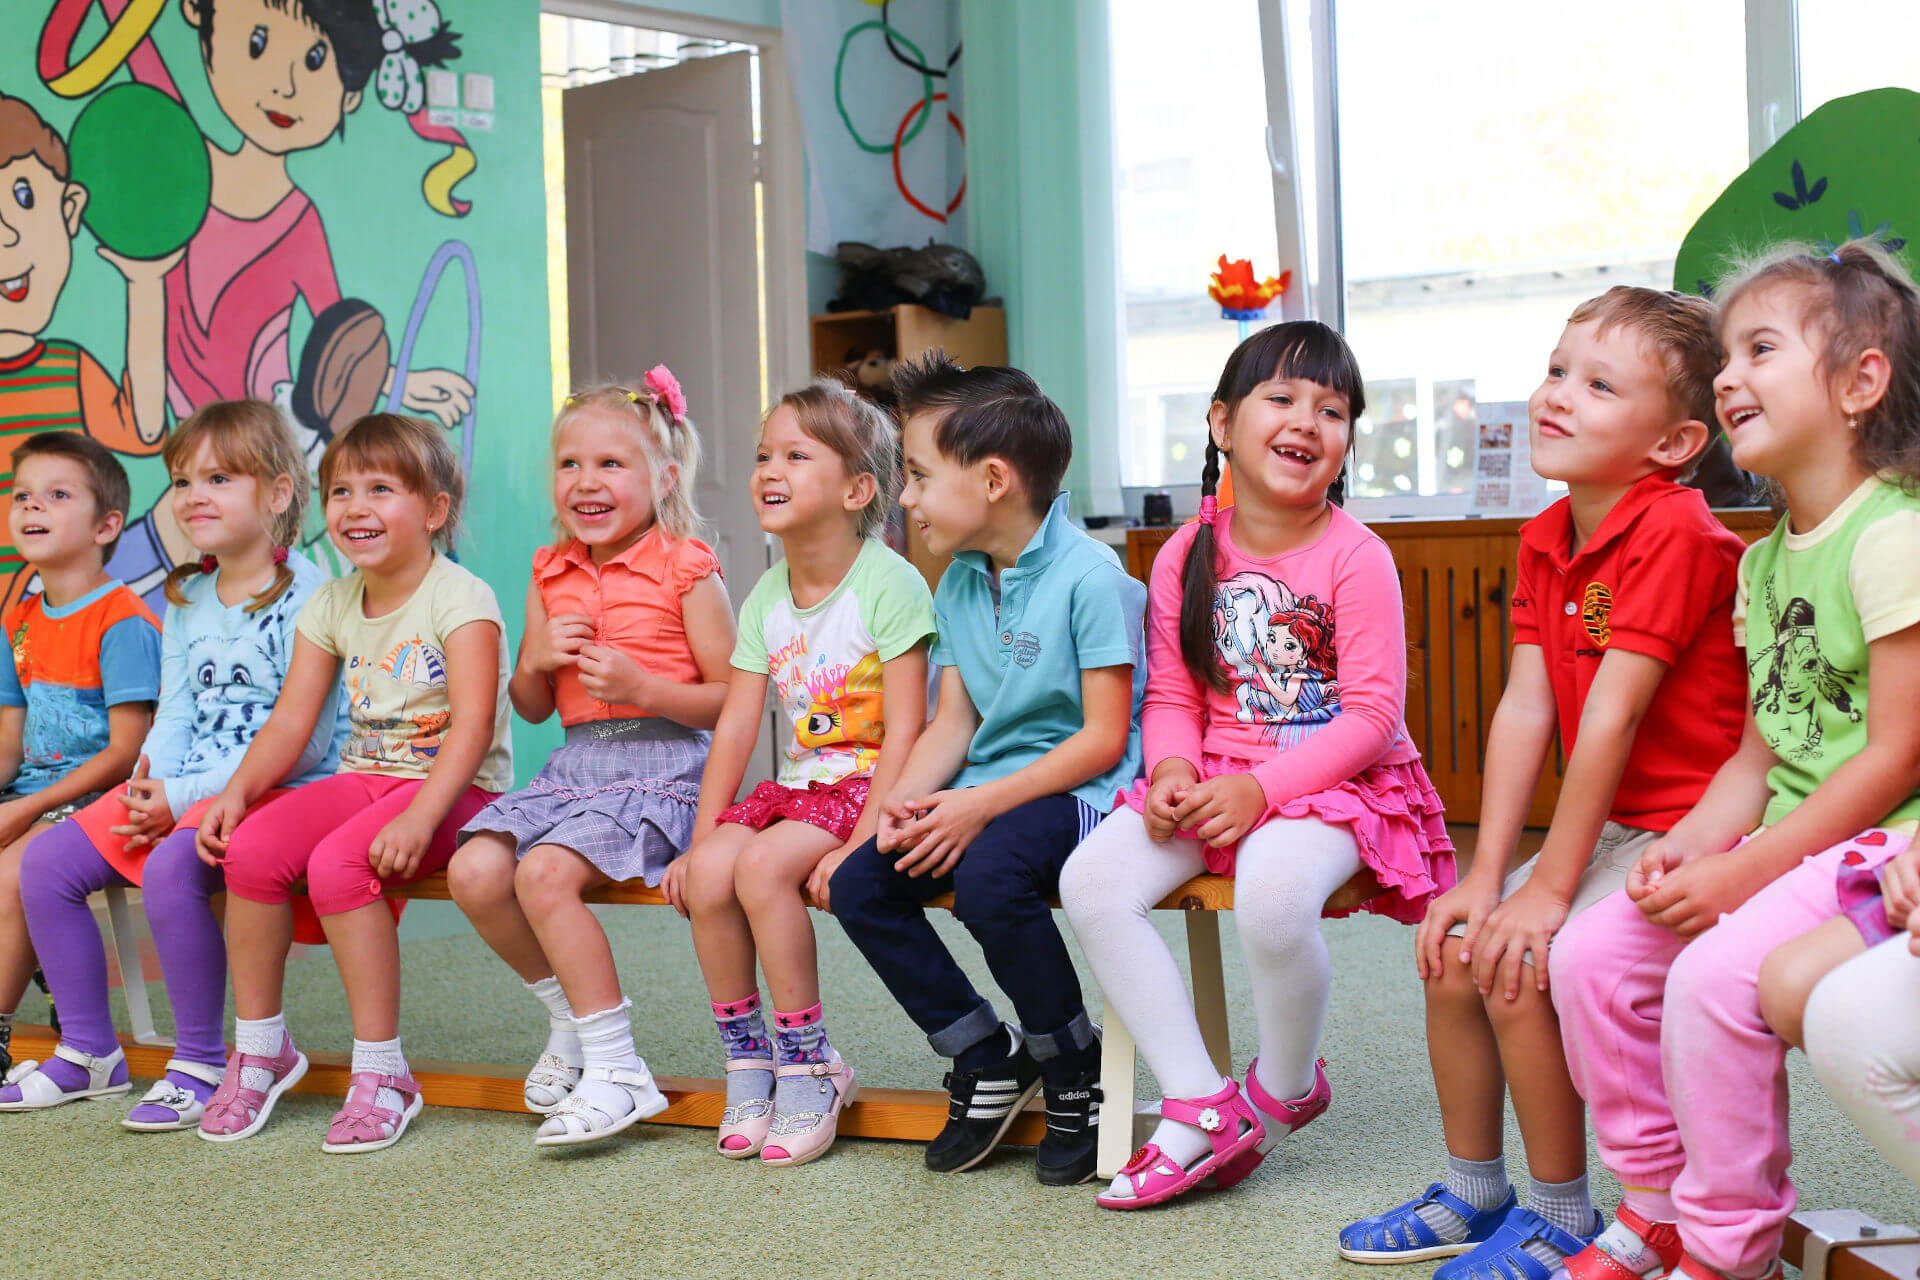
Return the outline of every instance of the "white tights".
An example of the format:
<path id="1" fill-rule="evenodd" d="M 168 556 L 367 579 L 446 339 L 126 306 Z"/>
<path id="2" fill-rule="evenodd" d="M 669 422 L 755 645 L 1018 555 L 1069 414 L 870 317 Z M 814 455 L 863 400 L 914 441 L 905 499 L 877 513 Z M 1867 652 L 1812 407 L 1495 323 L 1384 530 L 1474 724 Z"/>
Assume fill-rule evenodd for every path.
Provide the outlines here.
<path id="1" fill-rule="evenodd" d="M 1902 932 L 1832 971 L 1814 990 L 1803 1017 L 1807 1051 L 1819 1079 L 1833 1099 L 1893 1165 L 1920 1187 L 1920 1015 L 1920 960 L 1908 952 L 1908 934 Z"/>
<path id="2" fill-rule="evenodd" d="M 1199 841 L 1177 837 L 1160 844 L 1149 838 L 1141 814 L 1123 805 L 1107 818 L 1075 851 L 1061 876 L 1061 900 L 1102 989 L 1132 1036 L 1167 1097 L 1192 1098 L 1210 1096 L 1224 1085 L 1203 1041 L 1187 987 L 1169 949 L 1147 915 L 1175 887 L 1205 870 Z M 1298 1098 L 1310 1091 L 1331 979 L 1330 958 L 1318 924 L 1325 901 L 1361 868 L 1357 847 L 1348 829 L 1313 819 L 1273 819 L 1242 841 L 1237 860 L 1234 916 L 1249 971 L 1258 1033 L 1258 1077 L 1262 1088 L 1280 1100 Z M 1163 1121 L 1154 1139 L 1175 1159 L 1188 1164 L 1209 1148 L 1199 1130 Z"/>

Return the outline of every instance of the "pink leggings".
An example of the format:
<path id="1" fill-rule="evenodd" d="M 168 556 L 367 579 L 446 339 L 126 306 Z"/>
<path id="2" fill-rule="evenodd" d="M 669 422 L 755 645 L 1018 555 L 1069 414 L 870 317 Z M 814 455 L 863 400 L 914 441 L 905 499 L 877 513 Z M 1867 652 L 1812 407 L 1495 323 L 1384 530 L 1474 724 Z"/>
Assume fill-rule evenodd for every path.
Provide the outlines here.
<path id="1" fill-rule="evenodd" d="M 383 885 L 370 866 L 367 852 L 376 834 L 406 808 L 424 780 L 353 772 L 344 772 L 299 788 L 251 812 L 232 834 L 224 870 L 228 891 L 248 901 L 271 904 L 290 902 L 294 885 L 304 877 L 315 913 L 324 916 L 352 911 L 381 899 Z M 443 869 L 453 856 L 457 832 L 476 813 L 495 798 L 496 793 L 469 786 L 437 829 L 412 880 Z"/>
<path id="2" fill-rule="evenodd" d="M 1549 960 L 1551 987 L 1574 1083 L 1589 1107 L 1602 1160 L 1625 1187 L 1672 1191 L 1684 1247 L 1700 1261 L 1734 1275 L 1759 1275 L 1778 1251 L 1783 1224 L 1797 1202 L 1787 1171 L 1791 1158 L 1787 1122 L 1786 1047 L 1761 1018 L 1758 971 L 1769 951 L 1842 913 L 1834 885 L 1843 860 L 1877 866 L 1906 846 L 1908 838 L 1874 830 L 1805 860 L 1690 943 L 1644 916 L 1622 891 L 1573 919 L 1557 937 Z"/>

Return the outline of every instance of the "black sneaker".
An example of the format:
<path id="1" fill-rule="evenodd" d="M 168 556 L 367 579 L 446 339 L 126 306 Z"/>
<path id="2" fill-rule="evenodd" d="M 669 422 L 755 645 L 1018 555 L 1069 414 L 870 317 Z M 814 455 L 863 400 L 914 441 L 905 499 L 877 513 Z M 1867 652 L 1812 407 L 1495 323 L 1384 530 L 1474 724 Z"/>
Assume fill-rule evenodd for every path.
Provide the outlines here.
<path id="1" fill-rule="evenodd" d="M 1059 1085 L 1045 1083 L 1046 1132 L 1036 1152 L 1036 1175 L 1040 1183 L 1052 1186 L 1075 1186 L 1092 1178 L 1096 1172 L 1100 1109 L 1103 1099 L 1099 1061 L 1099 1041 L 1095 1039 L 1093 1066 Z"/>
<path id="2" fill-rule="evenodd" d="M 1022 1109 L 1041 1087 L 1039 1066 L 1027 1050 L 1018 1027 L 1005 1026 L 1015 1048 L 1008 1058 L 967 1072 L 949 1071 L 942 1080 L 950 1096 L 948 1121 L 939 1135 L 928 1145 L 924 1158 L 927 1169 L 937 1172 L 959 1172 L 979 1164 L 1001 1140 Z"/>

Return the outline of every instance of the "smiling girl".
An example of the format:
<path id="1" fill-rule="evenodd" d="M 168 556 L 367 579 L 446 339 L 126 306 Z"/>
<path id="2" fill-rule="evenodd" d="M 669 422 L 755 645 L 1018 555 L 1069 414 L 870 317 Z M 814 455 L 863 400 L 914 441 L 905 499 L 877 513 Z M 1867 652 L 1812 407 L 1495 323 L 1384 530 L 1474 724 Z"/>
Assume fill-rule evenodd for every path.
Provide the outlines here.
<path id="1" fill-rule="evenodd" d="M 1148 773 L 1074 853 L 1061 876 L 1060 896 L 1095 975 L 1164 1088 L 1160 1125 L 1096 1202 L 1110 1209 L 1139 1209 L 1180 1196 L 1210 1177 L 1222 1188 L 1246 1178 L 1273 1144 L 1323 1113 L 1331 1094 L 1317 1048 L 1330 990 L 1330 960 L 1318 926 L 1322 903 L 1364 867 L 1383 889 L 1365 908 L 1412 923 L 1454 876 L 1439 802 L 1404 727 L 1405 651 L 1400 585 L 1386 544 L 1331 502 L 1364 401 L 1364 382 L 1345 340 L 1319 322 L 1292 322 L 1261 330 L 1229 357 L 1211 402 L 1200 520 L 1178 531 L 1157 556 L 1147 600 L 1149 674 L 1141 718 Z M 1251 976 L 1260 1047 L 1243 1087 L 1214 1067 L 1173 956 L 1147 914 L 1169 891 L 1203 871 L 1236 876 L 1236 914 Z M 1232 476 L 1233 506 L 1216 506 L 1223 458 Z M 1225 642 L 1250 627 L 1253 644 Z"/>
<path id="2" fill-rule="evenodd" d="M 881 801 L 925 723 L 927 644 L 934 630 L 931 595 L 917 570 L 878 540 L 898 484 L 898 440 L 892 423 L 878 407 L 824 380 L 783 397 L 763 424 L 750 488 L 761 527 L 781 540 L 784 557 L 759 579 L 743 606 L 731 680 L 701 787 L 692 850 L 667 878 L 668 895 L 689 918 L 726 1058 L 727 1103 L 716 1141 L 720 1155 L 778 1165 L 801 1164 L 823 1155 L 834 1140 L 839 1114 L 855 1093 L 855 1076 L 826 1037 L 807 892 L 822 905 L 832 870 L 876 831 Z M 785 725 L 777 780 L 760 783 L 743 803 L 733 803 L 757 743 L 770 688 Z M 756 959 L 765 970 L 774 1005 L 775 1036 L 769 1040 L 761 1011 Z"/>
<path id="3" fill-rule="evenodd" d="M 535 553 L 526 606 L 526 627 L 509 693 L 521 718 L 537 724 L 559 712 L 567 738 L 527 787 L 500 798 L 467 823 L 448 875 L 453 895 L 480 933 L 549 1012 L 549 1038 L 522 1092 L 527 1109 L 548 1116 L 536 1132 L 536 1145 L 574 1144 L 608 1137 L 667 1106 L 634 1045 L 629 1009 L 606 935 L 582 895 L 628 879 L 656 886 L 690 838 L 703 763 L 726 690 L 734 623 L 716 555 L 694 535 L 702 523 L 690 500 L 700 448 L 678 382 L 660 365 L 635 389 L 611 383 L 569 395 L 553 425 L 553 500 L 563 540 Z"/>
<path id="4" fill-rule="evenodd" d="M 265 1123 L 277 1098 L 305 1073 L 307 1062 L 286 1031 L 281 989 L 295 919 L 291 899 L 301 880 L 333 951 L 351 1009 L 354 1043 L 348 1096 L 321 1145 L 326 1152 L 372 1151 L 395 1143 L 422 1106 L 399 1041 L 399 957 L 395 914 L 383 898 L 384 881 L 409 882 L 447 866 L 459 828 L 512 782 L 503 623 L 491 589 L 450 559 L 465 482 L 441 431 L 417 419 L 381 414 L 360 418 L 330 444 L 319 465 L 328 535 L 355 571 L 317 588 L 299 617 L 291 662 L 273 713 L 201 823 L 198 840 L 201 860 L 226 870 L 228 938 L 236 1014 L 235 1053 L 199 1124 L 201 1136 L 218 1142 L 250 1137 Z M 350 723 L 337 774 L 249 812 L 249 808 L 290 773 L 337 690 L 344 666 Z"/>

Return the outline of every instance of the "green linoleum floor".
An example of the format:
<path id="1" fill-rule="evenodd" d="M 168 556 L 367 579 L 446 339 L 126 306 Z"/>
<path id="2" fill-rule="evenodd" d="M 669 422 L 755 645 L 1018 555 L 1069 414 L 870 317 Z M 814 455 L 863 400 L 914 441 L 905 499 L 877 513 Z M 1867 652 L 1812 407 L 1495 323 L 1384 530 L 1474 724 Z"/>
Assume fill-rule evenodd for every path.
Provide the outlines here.
<path id="1" fill-rule="evenodd" d="M 0 1252 L 15 1274 L 114 1276 L 665 1276 L 823 1275 L 864 1277 L 1043 1276 L 1424 1277 L 1432 1268 L 1359 1269 L 1334 1258 L 1333 1235 L 1345 1221 L 1400 1201 L 1438 1174 L 1440 1138 L 1410 957 L 1412 930 L 1370 917 L 1327 922 L 1336 986 L 1324 1043 L 1335 1103 L 1238 1188 L 1135 1214 L 1105 1213 L 1092 1204 L 1093 1188 L 1047 1189 L 1033 1181 L 1029 1153 L 1009 1148 L 978 1171 L 940 1177 L 924 1171 L 916 1144 L 847 1140 L 817 1164 L 781 1171 L 720 1159 L 708 1131 L 644 1124 L 606 1145 L 553 1155 L 530 1146 L 535 1118 L 429 1107 L 397 1148 L 364 1156 L 322 1156 L 317 1147 L 336 1100 L 291 1096 L 257 1139 L 216 1146 L 187 1134 L 133 1135 L 117 1125 L 125 1104 L 88 1102 L 38 1114 L 0 1115 L 0 1143 L 13 1210 Z M 403 1036 L 414 1055 L 520 1064 L 538 1052 L 545 1022 L 533 1000 L 476 939 L 423 912 L 405 944 Z M 717 1075 L 716 1043 L 684 923 L 666 910 L 609 909 L 604 913 L 635 1008 L 641 1050 L 662 1074 Z M 941 1066 L 832 922 L 816 916 L 832 1037 L 867 1084 L 934 1088 Z M 1915 1196 L 1840 1117 L 1795 1054 L 1791 1073 L 1802 1206 L 1855 1205 L 1888 1220 L 1915 1220 Z M 309 1049 L 349 1048 L 345 1002 L 325 951 L 296 960 L 289 973 L 288 1017 L 296 1038 Z M 1246 1008 L 1246 982 L 1229 918 L 1227 977 L 1232 1008 Z M 963 932 L 942 916 L 938 925 L 973 974 L 985 975 Z M 1243 1070 L 1255 1047 L 1250 1017 L 1234 1025 L 1235 1062 Z M 1596 1199 L 1609 1210 L 1618 1191 L 1595 1164 Z M 1184 956 L 1180 920 L 1164 912 L 1156 920 Z M 820 1242 L 818 1260 L 803 1259 L 795 1233 Z M 21 1009 L 23 1022 L 45 1016 L 36 992 Z M 1517 1132 L 1508 1135 L 1513 1173 L 1523 1176 Z"/>

